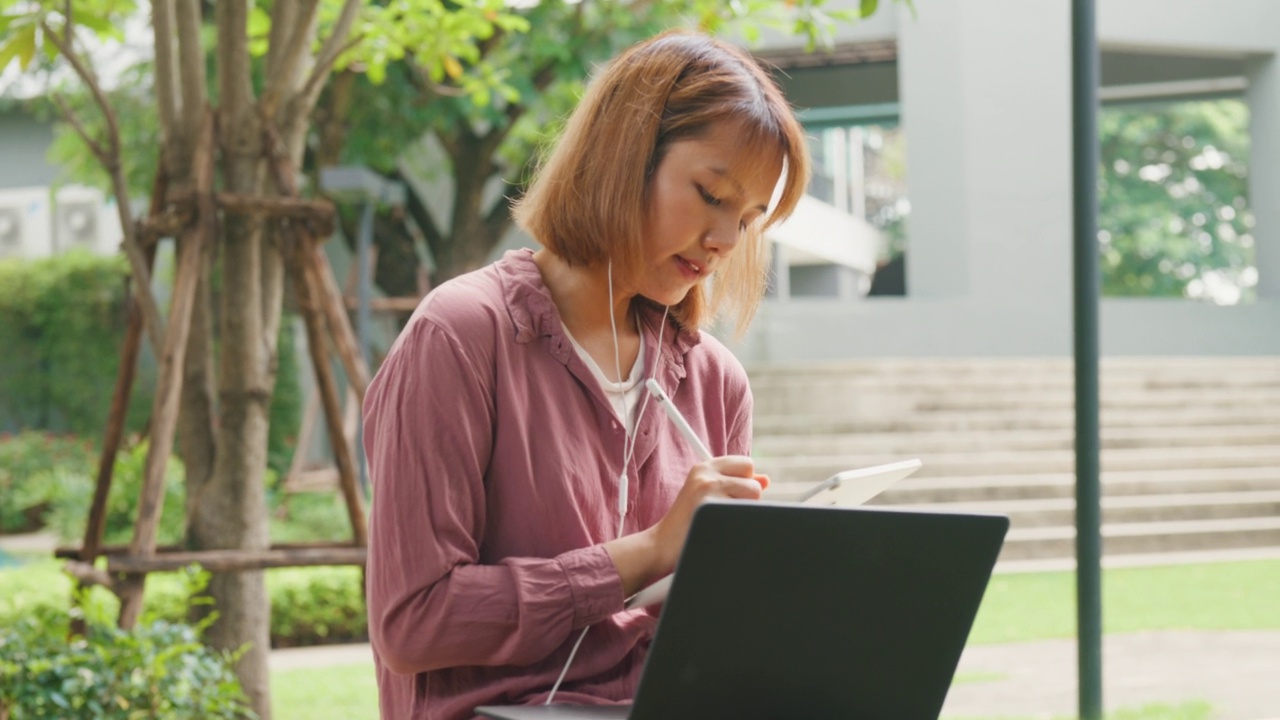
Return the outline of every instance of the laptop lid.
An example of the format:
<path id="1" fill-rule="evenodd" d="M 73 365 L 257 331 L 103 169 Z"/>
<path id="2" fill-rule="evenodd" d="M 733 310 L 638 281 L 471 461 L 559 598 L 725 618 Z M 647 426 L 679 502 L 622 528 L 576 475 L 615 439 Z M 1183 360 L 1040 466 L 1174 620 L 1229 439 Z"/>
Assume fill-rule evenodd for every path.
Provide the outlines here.
<path id="1" fill-rule="evenodd" d="M 918 512 L 877 508 L 834 508 L 746 502 L 709 502 L 698 509 L 641 680 L 630 720 L 679 720 L 683 718 L 731 717 L 740 720 L 826 717 L 871 720 L 937 719 L 1009 524 L 1004 516 Z"/>
<path id="2" fill-rule="evenodd" d="M 553 706 L 476 708 L 482 716 L 504 720 L 656 720 L 844 718 L 855 720 L 937 720 L 1009 523 L 1004 516 L 915 512 L 882 508 L 842 508 L 747 502 L 709 502 L 697 509 L 643 673 L 633 708 Z"/>

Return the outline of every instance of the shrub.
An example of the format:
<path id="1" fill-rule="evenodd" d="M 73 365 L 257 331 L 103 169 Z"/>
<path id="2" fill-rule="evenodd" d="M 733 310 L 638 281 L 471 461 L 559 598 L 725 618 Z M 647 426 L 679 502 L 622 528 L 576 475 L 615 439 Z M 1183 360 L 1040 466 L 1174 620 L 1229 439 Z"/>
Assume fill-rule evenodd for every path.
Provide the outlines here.
<path id="1" fill-rule="evenodd" d="M 44 432 L 26 431 L 16 435 L 6 436 L 0 435 L 0 532 L 19 532 L 37 529 L 41 524 L 41 516 L 51 507 L 49 484 L 52 475 L 64 473 L 92 477 L 96 468 L 97 454 L 91 442 L 71 436 L 59 436 Z"/>
<path id="2" fill-rule="evenodd" d="M 237 719 L 255 717 L 233 672 L 234 656 L 213 651 L 199 640 L 203 626 L 194 626 L 148 617 L 134 631 L 120 631 L 97 603 L 84 604 L 87 634 L 70 638 L 70 613 L 44 607 L 0 631 L 0 715 L 13 719 L 83 717 L 128 720 L 141 717 Z"/>
<path id="3" fill-rule="evenodd" d="M 144 440 L 121 450 L 114 464 L 112 485 L 107 500 L 103 543 L 110 544 L 127 544 L 132 538 L 137 518 L 137 504 L 141 494 L 149 443 Z M 43 517 L 44 523 L 66 541 L 76 541 L 83 538 L 96 483 L 94 475 L 77 473 L 67 468 L 38 476 L 38 482 L 45 488 L 49 508 Z M 185 533 L 185 506 L 184 469 L 176 456 L 170 455 L 164 477 L 164 491 L 157 537 L 158 544 L 180 543 Z"/>
<path id="4" fill-rule="evenodd" d="M 95 486 L 98 456 L 90 442 L 72 437 L 60 437 L 34 430 L 0 439 L 0 532 L 13 532 L 47 526 L 65 540 L 74 541 L 83 537 Z M 148 443 L 143 441 L 121 450 L 114 464 L 111 492 L 108 496 L 104 541 L 108 543 L 126 543 L 131 539 L 136 519 L 136 504 L 141 490 Z M 180 461 L 171 455 L 165 476 L 165 491 L 158 537 L 161 543 L 177 543 L 183 537 L 184 507 L 183 470 Z"/>
<path id="5" fill-rule="evenodd" d="M 268 572 L 267 585 L 272 604 L 271 623 L 272 646 L 283 647 L 360 641 L 367 638 L 367 616 L 361 569 L 357 567 L 308 567 L 304 568 L 282 568 Z"/>
<path id="6" fill-rule="evenodd" d="M 82 252 L 71 252 L 46 259 L 0 259 L 0 349 L 0 430 L 35 429 L 99 438 L 105 425 L 119 367 L 120 351 L 127 319 L 126 306 L 128 265 L 122 256 L 101 257 Z M 271 402 L 268 453 L 270 467 L 281 474 L 289 465 L 301 419 L 302 401 L 293 317 L 285 315 L 279 329 L 276 386 Z M 154 395 L 155 360 L 145 342 L 127 413 L 126 429 L 140 433 L 145 427 Z M 6 530 L 0 517 L 0 532 Z"/>
<path id="7" fill-rule="evenodd" d="M 99 257 L 83 252 L 71 252 L 51 258 L 0 261 L 0 328 L 0 346 L 6 350 L 0 356 L 0 427 L 32 428 L 95 435 L 104 424 L 119 363 L 119 350 L 125 324 L 126 266 L 123 256 Z M 130 407 L 129 427 L 141 429 L 150 405 L 149 382 L 140 382 Z"/>
<path id="8" fill-rule="evenodd" d="M 367 639 L 367 623 L 361 572 L 358 567 L 308 567 L 267 570 L 267 586 L 272 606 L 270 635 L 272 647 L 287 647 L 357 641 Z M 71 606 L 72 582 L 61 570 L 60 563 L 51 559 L 32 562 L 18 568 L 0 569 L 0 627 L 8 627 L 28 617 L 47 612 L 66 614 Z M 144 614 L 175 623 L 185 619 L 192 600 L 189 580 L 185 579 L 186 573 L 154 573 L 148 576 L 144 597 Z M 118 598 L 104 588 L 95 587 L 84 596 L 87 612 L 113 618 L 119 610 Z"/>

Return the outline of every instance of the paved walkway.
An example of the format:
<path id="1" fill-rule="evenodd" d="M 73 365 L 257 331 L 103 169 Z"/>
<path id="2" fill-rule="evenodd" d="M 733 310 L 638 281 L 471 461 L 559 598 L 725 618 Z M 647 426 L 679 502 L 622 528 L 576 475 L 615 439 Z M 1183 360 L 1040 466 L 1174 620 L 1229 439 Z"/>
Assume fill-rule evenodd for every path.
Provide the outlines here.
<path id="1" fill-rule="evenodd" d="M 1214 720 L 1280 720 L 1280 630 L 1276 631 L 1161 631 L 1108 636 L 1104 639 L 1103 696 L 1107 710 L 1161 704 L 1172 707 L 1201 701 L 1212 707 Z M 1073 716 L 1077 709 L 1076 642 L 1072 639 L 969 647 L 962 658 L 957 678 L 944 708 L 944 718 L 1052 718 Z M 269 657 L 272 671 L 372 663 L 372 654 L 367 644 L 276 650 Z"/>
<path id="2" fill-rule="evenodd" d="M 1135 708 L 1157 703 L 1175 706 L 1200 700 L 1213 708 L 1213 720 L 1258 720 L 1280 718 L 1280 630 L 1272 631 L 1158 631 L 1105 636 L 1103 644 L 1103 699 L 1106 709 Z M 995 717 L 1044 718 L 1073 715 L 1078 707 L 1075 639 L 969 646 L 962 657 L 955 684 L 944 708 L 944 718 Z"/>

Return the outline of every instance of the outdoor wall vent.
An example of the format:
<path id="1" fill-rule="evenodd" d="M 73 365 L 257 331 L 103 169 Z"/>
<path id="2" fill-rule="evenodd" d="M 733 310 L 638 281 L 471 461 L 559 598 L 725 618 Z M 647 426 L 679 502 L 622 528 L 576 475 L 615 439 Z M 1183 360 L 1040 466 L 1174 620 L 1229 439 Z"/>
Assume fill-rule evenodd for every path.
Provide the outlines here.
<path id="1" fill-rule="evenodd" d="M 51 221 L 48 188 L 20 188 L 0 191 L 0 258 L 22 257 L 27 258 L 49 256 L 52 252 Z"/>

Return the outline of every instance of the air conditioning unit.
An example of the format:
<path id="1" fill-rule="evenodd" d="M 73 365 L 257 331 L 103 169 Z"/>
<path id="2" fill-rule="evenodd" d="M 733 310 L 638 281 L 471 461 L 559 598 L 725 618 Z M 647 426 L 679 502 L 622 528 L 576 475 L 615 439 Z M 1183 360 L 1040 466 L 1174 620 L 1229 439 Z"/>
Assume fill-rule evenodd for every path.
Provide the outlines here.
<path id="1" fill-rule="evenodd" d="M 0 190 L 0 258 L 20 257 L 24 258 L 47 257 L 53 253 L 53 243 L 49 194 L 48 188 L 16 188 Z"/>
<path id="2" fill-rule="evenodd" d="M 98 254 L 110 254 L 116 251 L 118 243 L 113 240 L 119 237 L 118 223 L 110 206 L 105 201 L 104 194 L 100 189 L 77 186 L 67 186 L 57 190 L 54 203 L 54 247 L 56 252 L 60 253 L 79 248 Z"/>

